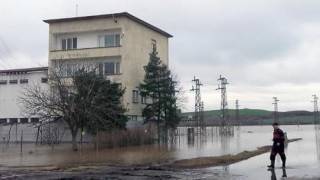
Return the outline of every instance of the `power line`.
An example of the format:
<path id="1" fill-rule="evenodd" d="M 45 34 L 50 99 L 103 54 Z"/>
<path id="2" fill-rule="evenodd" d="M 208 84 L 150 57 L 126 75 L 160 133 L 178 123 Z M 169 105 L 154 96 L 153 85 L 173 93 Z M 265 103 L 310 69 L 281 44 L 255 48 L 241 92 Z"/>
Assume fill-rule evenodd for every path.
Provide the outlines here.
<path id="1" fill-rule="evenodd" d="M 12 68 L 12 66 L 11 65 L 6 62 L 8 61 L 5 61 L 3 57 L 0 55 L 0 59 L 10 68 Z M 6 70 L 6 67 L 2 65 L 4 69 L 5 68 Z"/>
<path id="2" fill-rule="evenodd" d="M 0 39 L 2 43 L 5 48 L 5 49 L 9 55 L 12 59 L 14 61 L 12 61 L 14 65 L 18 68 L 20 66 L 21 66 L 18 62 L 16 58 L 13 54 L 11 50 L 8 46 L 4 39 L 0 36 Z"/>

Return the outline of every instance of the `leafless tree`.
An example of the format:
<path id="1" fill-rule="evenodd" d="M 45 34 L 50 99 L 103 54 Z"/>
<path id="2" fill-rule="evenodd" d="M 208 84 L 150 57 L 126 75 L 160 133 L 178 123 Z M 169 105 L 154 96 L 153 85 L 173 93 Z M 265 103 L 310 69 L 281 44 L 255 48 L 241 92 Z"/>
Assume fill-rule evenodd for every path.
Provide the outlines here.
<path id="1" fill-rule="evenodd" d="M 66 78 L 57 67 L 49 71 L 47 88 L 43 88 L 38 84 L 27 86 L 23 94 L 20 98 L 22 112 L 32 117 L 36 116 L 41 118 L 41 124 L 44 125 L 53 122 L 65 122 L 70 130 L 72 138 L 72 149 L 77 151 L 77 144 L 76 139 L 78 130 L 85 126 L 92 131 L 110 129 L 118 127 L 124 128 L 127 121 L 127 119 L 124 115 L 125 110 L 121 107 L 120 100 L 124 92 L 118 85 L 119 84 L 111 83 L 103 77 L 96 75 L 96 71 L 94 68 L 92 71 L 88 72 L 83 68 L 79 70 L 71 77 Z"/>
<path id="2" fill-rule="evenodd" d="M 78 122 L 80 118 L 74 113 L 75 111 L 73 100 L 70 95 L 72 87 L 71 80 L 62 76 L 59 70 L 55 69 L 50 69 L 48 76 L 48 86 L 44 87 L 39 84 L 32 84 L 25 87 L 22 96 L 20 96 L 21 108 L 22 112 L 30 117 L 39 117 L 42 125 L 46 125 L 48 123 L 60 121 L 65 121 L 68 125 L 72 135 L 72 149 L 77 151 L 76 136 L 78 129 Z"/>

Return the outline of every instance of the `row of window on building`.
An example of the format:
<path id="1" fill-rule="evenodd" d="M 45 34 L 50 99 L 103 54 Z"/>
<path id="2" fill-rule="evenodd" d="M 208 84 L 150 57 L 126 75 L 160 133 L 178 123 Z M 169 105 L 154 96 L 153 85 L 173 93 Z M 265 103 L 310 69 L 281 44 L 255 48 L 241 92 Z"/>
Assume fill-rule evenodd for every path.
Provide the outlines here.
<path id="1" fill-rule="evenodd" d="M 113 47 L 120 46 L 120 34 L 110 34 L 106 35 L 98 36 L 98 40 L 99 42 L 98 46 L 101 47 Z M 71 37 L 69 38 L 65 38 L 61 40 L 61 48 L 62 50 L 66 50 L 77 49 L 78 47 L 78 41 L 77 37 Z"/>
<path id="2" fill-rule="evenodd" d="M 13 123 L 37 123 L 39 122 L 39 118 L 0 118 L 0 124 Z"/>
<path id="3" fill-rule="evenodd" d="M 0 85 L 7 85 L 8 83 L 11 84 L 28 84 L 29 82 L 29 80 L 27 79 L 19 79 L 21 80 L 15 79 L 11 79 L 13 80 L 0 80 Z M 41 83 L 46 83 L 48 82 L 48 78 L 41 78 Z"/>
<path id="4" fill-rule="evenodd" d="M 97 70 L 100 75 L 113 75 L 120 74 L 120 62 L 118 61 L 114 61 L 110 62 L 98 63 L 98 68 Z M 61 72 L 61 76 L 65 77 L 69 77 L 73 76 L 75 72 L 82 68 L 81 65 L 74 63 L 69 63 L 71 64 L 66 64 L 62 65 L 60 70 Z M 94 68 L 96 67 L 91 67 Z"/>

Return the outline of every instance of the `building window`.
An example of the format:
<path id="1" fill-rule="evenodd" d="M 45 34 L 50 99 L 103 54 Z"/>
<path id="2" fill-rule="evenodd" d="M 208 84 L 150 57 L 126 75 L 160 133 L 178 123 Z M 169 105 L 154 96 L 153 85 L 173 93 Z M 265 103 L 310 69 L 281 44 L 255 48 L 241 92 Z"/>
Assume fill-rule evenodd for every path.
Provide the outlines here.
<path id="1" fill-rule="evenodd" d="M 131 115 L 131 120 L 136 121 L 138 121 L 138 116 L 134 115 L 132 117 Z"/>
<path id="2" fill-rule="evenodd" d="M 39 118 L 31 118 L 31 123 L 35 123 L 39 122 Z"/>
<path id="3" fill-rule="evenodd" d="M 62 50 L 77 49 L 77 38 L 65 38 L 67 39 L 62 39 L 62 45 L 61 43 Z"/>
<path id="4" fill-rule="evenodd" d="M 99 74 L 103 74 L 102 73 L 107 75 L 110 74 L 108 75 L 113 74 L 120 74 L 120 62 L 107 62 L 103 64 L 101 62 L 99 65 Z"/>
<path id="5" fill-rule="evenodd" d="M 132 90 L 133 95 L 132 102 L 134 103 L 138 103 L 139 101 L 139 91 L 137 90 Z"/>
<path id="6" fill-rule="evenodd" d="M 120 34 L 110 34 L 112 35 L 107 35 L 99 36 L 99 47 L 107 47 L 120 46 Z"/>
<path id="7" fill-rule="evenodd" d="M 7 119 L 2 118 L 1 120 L 0 118 L 0 124 L 4 124 L 7 123 Z"/>
<path id="8" fill-rule="evenodd" d="M 146 97 L 142 96 L 141 97 L 141 102 L 142 104 L 146 104 Z"/>
<path id="9" fill-rule="evenodd" d="M 28 79 L 20 79 L 20 84 L 27 84 L 28 83 Z"/>
<path id="10" fill-rule="evenodd" d="M 141 93 L 145 91 L 142 89 L 140 90 L 141 100 L 141 104 L 146 104 L 146 96 L 142 96 Z"/>
<path id="11" fill-rule="evenodd" d="M 9 123 L 17 123 L 18 122 L 18 118 L 10 118 L 9 121 Z"/>
<path id="12" fill-rule="evenodd" d="M 20 118 L 20 123 L 28 123 L 28 118 Z"/>
<path id="13" fill-rule="evenodd" d="M 77 68 L 76 64 L 67 64 L 67 77 L 73 76 L 77 70 Z"/>
<path id="14" fill-rule="evenodd" d="M 41 78 L 41 83 L 47 83 L 48 82 L 48 78 Z"/>
<path id="15" fill-rule="evenodd" d="M 0 85 L 6 85 L 7 84 L 7 80 L 0 80 Z"/>
<path id="16" fill-rule="evenodd" d="M 60 72 L 62 77 L 69 77 L 73 76 L 76 71 L 78 70 L 78 66 L 75 64 L 65 64 L 61 66 L 61 68 Z"/>
<path id="17" fill-rule="evenodd" d="M 9 84 L 18 84 L 18 80 L 11 80 L 10 79 Z"/>

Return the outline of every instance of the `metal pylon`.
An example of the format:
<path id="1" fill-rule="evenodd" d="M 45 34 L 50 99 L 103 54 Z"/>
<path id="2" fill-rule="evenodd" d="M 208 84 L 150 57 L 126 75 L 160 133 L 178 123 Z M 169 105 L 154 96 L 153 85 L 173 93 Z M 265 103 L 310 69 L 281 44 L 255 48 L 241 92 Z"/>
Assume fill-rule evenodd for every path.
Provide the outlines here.
<path id="1" fill-rule="evenodd" d="M 319 123 L 318 120 L 318 116 L 319 118 L 318 113 L 318 105 L 317 100 L 320 99 L 316 96 L 318 95 L 312 95 L 314 99 L 313 101 L 310 101 L 314 103 L 314 124 L 318 124 Z"/>
<path id="2" fill-rule="evenodd" d="M 195 113 L 194 118 L 195 124 L 194 124 L 196 128 L 196 133 L 201 133 L 201 132 L 203 128 L 203 102 L 201 101 L 201 97 L 200 86 L 204 85 L 202 84 L 201 84 L 200 80 L 195 78 L 191 81 L 195 83 L 195 86 L 192 86 L 192 87 L 191 91 L 195 91 Z"/>
<path id="3" fill-rule="evenodd" d="M 236 116 L 236 120 L 235 124 L 237 128 L 238 130 L 240 126 L 240 121 L 239 117 L 240 119 L 239 108 L 239 100 L 236 100 L 236 113 L 235 111 Z"/>
<path id="4" fill-rule="evenodd" d="M 233 125 L 232 128 L 229 120 L 228 107 L 227 96 L 226 85 L 228 84 L 227 79 L 223 77 L 222 78 L 221 74 L 218 80 L 219 82 L 220 80 L 220 84 L 218 86 L 217 90 L 220 90 L 221 92 L 220 117 L 220 129 L 221 133 L 226 134 L 233 134 Z"/>
<path id="5" fill-rule="evenodd" d="M 274 101 L 272 104 L 274 105 L 274 123 L 279 123 L 278 110 L 278 103 L 279 99 L 278 101 L 277 97 L 273 97 Z"/>

